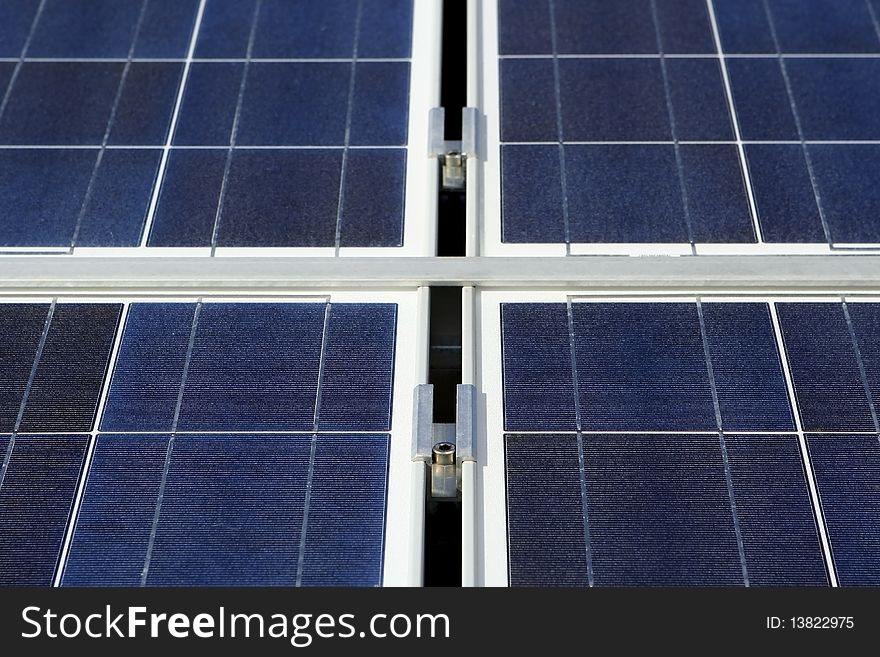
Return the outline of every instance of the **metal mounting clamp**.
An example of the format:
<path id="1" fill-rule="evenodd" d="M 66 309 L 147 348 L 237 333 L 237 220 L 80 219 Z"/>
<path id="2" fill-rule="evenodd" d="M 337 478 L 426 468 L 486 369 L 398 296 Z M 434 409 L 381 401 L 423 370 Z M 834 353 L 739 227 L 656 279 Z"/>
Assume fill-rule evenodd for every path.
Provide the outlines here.
<path id="1" fill-rule="evenodd" d="M 462 107 L 462 140 L 446 140 L 444 127 L 445 121 L 445 108 L 439 107 L 430 109 L 429 122 L 429 156 L 438 158 L 441 162 L 442 170 L 442 187 L 446 190 L 461 190 L 465 187 L 467 159 L 477 157 L 477 130 L 478 112 L 476 108 Z"/>

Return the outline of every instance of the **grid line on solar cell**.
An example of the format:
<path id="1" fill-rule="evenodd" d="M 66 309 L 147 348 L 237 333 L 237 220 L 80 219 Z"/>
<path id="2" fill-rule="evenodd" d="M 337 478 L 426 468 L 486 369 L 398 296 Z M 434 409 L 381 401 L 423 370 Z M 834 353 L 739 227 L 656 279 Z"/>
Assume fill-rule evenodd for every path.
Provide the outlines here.
<path id="1" fill-rule="evenodd" d="M 868 378 L 861 348 L 857 337 L 848 305 L 845 299 L 841 299 L 841 304 L 843 313 L 851 340 L 856 360 L 858 365 L 861 381 L 863 386 L 875 432 L 880 437 L 880 422 L 874 401 L 874 396 Z"/>
<path id="2" fill-rule="evenodd" d="M 18 76 L 25 61 L 25 56 L 29 49 L 38 23 L 46 4 L 47 0 L 41 0 L 33 19 L 27 36 L 22 47 L 20 55 L 17 59 L 10 59 L 16 64 L 8 82 L 0 105 L 0 119 L 2 119 L 10 98 L 14 84 Z"/>

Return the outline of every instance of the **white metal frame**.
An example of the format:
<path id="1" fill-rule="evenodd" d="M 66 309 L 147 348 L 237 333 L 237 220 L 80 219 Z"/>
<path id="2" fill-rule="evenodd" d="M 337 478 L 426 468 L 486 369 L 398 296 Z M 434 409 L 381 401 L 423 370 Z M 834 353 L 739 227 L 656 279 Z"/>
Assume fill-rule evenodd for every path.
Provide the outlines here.
<path id="1" fill-rule="evenodd" d="M 397 307 L 397 320 L 392 401 L 392 416 L 385 523 L 383 582 L 385 586 L 399 586 L 408 584 L 411 555 L 414 551 L 422 552 L 421 535 L 416 540 L 411 533 L 411 518 L 424 511 L 423 497 L 416 502 L 408 493 L 414 484 L 411 465 L 412 388 L 418 383 L 426 381 L 427 343 L 427 310 L 423 293 L 415 289 L 382 291 L 370 290 L 311 289 L 305 290 L 291 289 L 280 293 L 264 292 L 250 296 L 202 293 L 198 295 L 163 296 L 130 296 L 122 294 L 95 296 L 79 293 L 60 293 L 56 295 L 0 296 L 0 306 L 9 303 L 49 303 L 55 300 L 58 305 L 74 303 L 123 303 L 123 312 L 114 341 L 111 361 L 115 359 L 122 336 L 123 323 L 131 303 L 142 302 L 205 303 L 240 302 L 311 303 L 328 301 L 332 303 L 395 303 Z M 60 564 L 65 563 L 98 431 L 96 427 L 91 433 L 85 465 L 81 476 L 62 549 Z M 105 378 L 95 423 L 97 427 L 112 375 L 112 362 Z M 62 572 L 59 567 L 54 584 L 59 586 Z"/>

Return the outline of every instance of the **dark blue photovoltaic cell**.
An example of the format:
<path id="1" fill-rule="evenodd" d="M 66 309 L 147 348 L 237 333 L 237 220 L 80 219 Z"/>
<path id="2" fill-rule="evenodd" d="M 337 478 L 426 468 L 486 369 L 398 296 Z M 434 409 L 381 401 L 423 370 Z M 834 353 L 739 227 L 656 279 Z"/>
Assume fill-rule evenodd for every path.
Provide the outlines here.
<path id="1" fill-rule="evenodd" d="M 498 28 L 499 54 L 504 55 L 542 54 L 552 53 L 552 33 L 549 6 L 547 1 L 525 0 L 498 0 Z"/>
<path id="2" fill-rule="evenodd" d="M 566 163 L 566 184 L 571 242 L 688 242 L 688 234 L 674 149 L 671 145 L 569 145 L 565 147 Z"/>
<path id="3" fill-rule="evenodd" d="M 149 246 L 180 247 L 210 246 L 217 215 L 218 205 L 228 153 L 227 149 L 174 149 L 170 153 L 157 209 L 148 240 Z"/>
<path id="4" fill-rule="evenodd" d="M 880 60 L 873 58 L 798 58 L 786 61 L 786 65 L 805 138 L 816 140 L 880 140 Z"/>
<path id="5" fill-rule="evenodd" d="M 877 173 L 880 169 L 880 146 L 873 144 L 818 144 L 808 146 L 825 218 L 833 243 L 880 243 L 880 187 L 877 183 Z"/>
<path id="6" fill-rule="evenodd" d="M 356 11 L 359 3 L 348 0 L 323 0 L 319 2 L 305 2 L 293 3 L 282 0 L 264 0 L 261 4 L 254 49 L 254 57 L 285 58 L 318 58 L 325 57 L 344 58 L 353 56 Z"/>
<path id="7" fill-rule="evenodd" d="M 6 0 L 0 4 L 0 57 L 16 57 L 20 56 L 41 0 Z"/>
<path id="8" fill-rule="evenodd" d="M 188 431 L 276 430 L 307 431 L 313 428 L 325 310 L 325 304 L 268 304 L 237 303 L 233 304 L 202 304 L 179 417 L 178 429 Z"/>
<path id="9" fill-rule="evenodd" d="M 815 303 L 778 303 L 777 307 L 790 369 L 803 427 L 808 431 L 876 431 L 874 425 L 855 353 L 853 342 L 841 304 Z"/>
<path id="10" fill-rule="evenodd" d="M 723 47 L 727 53 L 776 53 L 770 25 L 771 18 L 782 53 L 880 53 L 880 44 L 866 0 L 768 0 L 765 5 L 764 0 L 713 0 Z"/>
<path id="11" fill-rule="evenodd" d="M 337 223 L 342 151 L 338 149 L 293 149 L 289 150 L 237 150 L 233 157 L 228 183 L 217 230 L 218 246 L 256 247 L 313 246 L 333 246 Z"/>
<path id="12" fill-rule="evenodd" d="M 183 100 L 173 140 L 175 145 L 229 145 L 233 122 L 245 64 L 238 62 L 219 62 L 205 63 L 197 62 L 192 65 L 187 81 Z"/>
<path id="13" fill-rule="evenodd" d="M 582 492 L 578 462 L 578 441 L 575 435 L 506 435 L 505 440 L 505 465 L 507 476 L 507 503 L 509 583 L 514 586 L 588 586 Z"/>
<path id="14" fill-rule="evenodd" d="M 139 586 L 154 518 L 169 438 L 157 435 L 103 435 L 98 437 L 63 576 L 62 584 L 69 586 L 99 585 L 110 586 Z"/>
<path id="15" fill-rule="evenodd" d="M 369 0 L 371 1 L 362 3 L 358 49 L 358 56 L 364 58 L 407 58 L 411 55 L 412 19 L 413 9 L 412 0 Z"/>
<path id="16" fill-rule="evenodd" d="M 851 320 L 853 329 L 858 345 L 867 385 L 870 391 L 875 410 L 880 410 L 880 304 L 872 303 L 848 303 L 847 307 Z"/>
<path id="17" fill-rule="evenodd" d="M 658 59 L 565 59 L 558 62 L 564 139 L 568 141 L 667 141 L 672 139 L 660 64 Z M 544 98 L 543 103 L 552 102 L 552 98 Z"/>
<path id="18" fill-rule="evenodd" d="M 808 439 L 810 452 L 839 582 L 843 586 L 880 586 L 880 490 L 877 485 L 880 474 L 880 444 L 876 435 L 849 436 L 845 435 L 809 435 Z"/>
<path id="19" fill-rule="evenodd" d="M 664 62 L 669 89 L 669 93 L 675 125 L 675 137 L 680 140 L 708 141 L 733 140 L 733 132 L 719 65 L 715 59 L 671 59 Z"/>
<path id="20" fill-rule="evenodd" d="M 331 304 L 323 361 L 320 404 L 317 415 L 319 431 L 374 431 L 389 430 L 391 426 L 391 411 L 397 306 L 393 304 Z"/>
<path id="21" fill-rule="evenodd" d="M 504 425 L 506 430 L 547 430 L 573 431 L 577 429 L 572 370 L 572 360 L 566 308 L 563 304 L 501 304 L 502 355 L 504 384 Z"/>
<path id="22" fill-rule="evenodd" d="M 346 175 L 339 221 L 340 247 L 365 247 L 400 246 L 403 242 L 404 186 L 406 163 L 406 151 L 402 149 L 358 149 L 347 152 Z"/>
<path id="23" fill-rule="evenodd" d="M 84 247 L 99 246 L 130 247 L 138 246 L 151 197 L 153 185 L 161 154 L 160 150 L 136 149 L 114 149 L 105 151 L 93 185 L 91 197 L 85 209 L 75 245 Z"/>
<path id="24" fill-rule="evenodd" d="M 179 436 L 175 439 L 152 550 L 146 583 L 153 586 L 212 585 L 290 585 L 295 584 L 309 464 L 310 436 Z"/>
<path id="25" fill-rule="evenodd" d="M 802 146 L 795 144 L 750 144 L 745 147 L 750 177 L 764 242 L 822 242 L 826 241 Z M 853 229 L 862 226 L 861 222 L 848 222 Z M 813 153 L 816 147 L 811 145 L 810 149 Z"/>
<path id="26" fill-rule="evenodd" d="M 408 91 L 410 74 L 410 67 L 408 63 L 398 62 L 371 62 L 357 64 L 353 101 L 351 112 L 350 141 L 351 145 L 405 145 L 407 140 Z"/>
<path id="27" fill-rule="evenodd" d="M 502 226 L 502 241 L 508 243 L 541 242 L 562 242 L 566 240 L 561 181 L 559 148 L 555 145 L 501 145 L 502 184 L 501 197 L 503 221 Z"/>
<path id="28" fill-rule="evenodd" d="M 795 427 L 788 399 L 787 389 L 768 308 L 764 303 L 708 303 L 701 306 L 723 427 L 725 431 L 747 430 L 778 431 L 794 431 Z"/>
<path id="29" fill-rule="evenodd" d="M 27 400 L 19 429 L 23 432 L 88 432 L 92 429 L 121 310 L 121 304 L 64 304 L 55 305 L 49 329 Z"/>
<path id="30" fill-rule="evenodd" d="M 743 139 L 765 141 L 798 140 L 797 127 L 779 63 L 776 58 L 728 58 L 726 61 L 737 118 Z"/>
<path id="31" fill-rule="evenodd" d="M 71 145 L 100 144 L 105 133 L 124 64 L 103 62 L 28 62 L 21 67 L 0 124 L 0 144 Z"/>
<path id="32" fill-rule="evenodd" d="M 174 303 L 135 303 L 130 306 L 123 332 L 109 391 L 100 425 L 101 431 L 171 431 L 189 342 L 195 305 Z"/>
<path id="33" fill-rule="evenodd" d="M 135 35 L 143 2 L 111 0 L 46 0 L 35 29 L 28 53 L 30 57 L 99 58 L 126 58 Z"/>
<path id="34" fill-rule="evenodd" d="M 558 133 L 553 66 L 551 61 L 542 59 L 532 60 L 502 60 L 500 64 L 501 90 L 501 138 L 505 141 L 556 141 L 559 137 Z"/>
<path id="35" fill-rule="evenodd" d="M 607 303 L 574 303 L 572 312 L 582 430 L 688 430 L 715 429 L 716 421 L 696 308 L 693 304 L 675 303 L 653 304 Z"/>
<path id="36" fill-rule="evenodd" d="M 172 112 L 183 67 L 181 63 L 133 63 L 129 69 L 115 115 L 108 143 L 115 145 L 161 145 L 165 143 Z"/>
<path id="37" fill-rule="evenodd" d="M 766 436 L 726 436 L 726 446 L 750 586 L 828 585 L 828 581 L 796 436 Z"/>
<path id="38" fill-rule="evenodd" d="M 195 50 L 195 58 L 242 58 L 246 56 L 248 42 L 253 20 L 255 0 L 212 0 L 206 4 Z"/>
<path id="39" fill-rule="evenodd" d="M 50 436 L 17 436 L 0 491 L 0 585 L 35 586 L 51 586 L 88 441 L 88 436 L 54 435 Z M 10 438 L 0 440 L 6 454 Z"/>
<path id="40" fill-rule="evenodd" d="M 134 53 L 135 57 L 148 58 L 175 57 L 186 57 L 199 0 L 149 0 L 145 12 Z"/>
<path id="41" fill-rule="evenodd" d="M 377 585 L 381 583 L 388 452 L 388 435 L 361 434 L 345 436 L 320 436 L 315 443 L 314 470 L 309 478 L 312 435 L 279 435 L 177 436 L 169 452 L 169 435 L 100 435 L 62 583 L 66 585 L 138 585 L 146 566 L 146 585 L 294 585 L 300 577 L 302 585 Z M 171 460 L 158 517 L 156 508 L 167 454 Z M 308 520 L 303 519 L 309 482 Z M 305 525 L 306 541 L 300 537 Z M 155 522 L 155 540 L 150 544 Z"/>
<path id="42" fill-rule="evenodd" d="M 609 586 L 632 586 L 741 585 L 744 581 L 718 436 L 584 435 L 584 461 L 591 551 L 595 584 Z"/>
<path id="43" fill-rule="evenodd" d="M 305 586 L 379 586 L 382 582 L 389 445 L 388 435 L 317 436 L 301 583 Z"/>
<path id="44" fill-rule="evenodd" d="M 32 369 L 34 360 L 47 317 L 49 308 L 48 304 L 4 304 L 0 309 L 0 333 L 4 340 L 2 361 L 0 359 L 0 433 L 10 433 L 16 429 L 16 423 L 25 391 Z"/>

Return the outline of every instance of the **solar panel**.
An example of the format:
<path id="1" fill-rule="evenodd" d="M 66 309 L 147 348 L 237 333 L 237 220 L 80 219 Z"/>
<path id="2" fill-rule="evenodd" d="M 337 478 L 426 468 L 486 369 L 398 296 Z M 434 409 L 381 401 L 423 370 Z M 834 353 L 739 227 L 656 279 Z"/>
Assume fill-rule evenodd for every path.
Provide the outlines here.
<path id="1" fill-rule="evenodd" d="M 487 582 L 520 585 L 785 585 L 869 585 L 877 579 L 878 516 L 873 498 L 857 493 L 875 470 L 878 442 L 875 351 L 880 304 L 839 298 L 812 302 L 801 300 L 682 299 L 608 300 L 553 293 L 525 293 L 483 292 L 483 376 L 487 386 L 499 385 L 502 401 L 488 404 L 489 473 L 484 514 L 500 517 L 486 530 L 487 554 L 508 554 L 505 569 L 486 562 Z"/>
<path id="2" fill-rule="evenodd" d="M 423 253 L 429 241 L 429 205 L 408 195 L 423 192 L 429 160 L 408 157 L 410 136 L 426 130 L 427 108 L 435 103 L 430 80 L 424 80 L 435 40 L 425 14 L 415 16 L 412 0 L 376 0 L 353 2 L 291 3 L 275 0 L 124 0 L 13 2 L 0 41 L 0 201 L 0 250 L 88 253 L 96 247 L 146 253 L 165 247 L 213 255 L 219 250 L 258 248 L 306 249 L 305 253 L 340 255 L 364 248 Z"/>
<path id="3" fill-rule="evenodd" d="M 396 488 L 408 485 L 408 437 L 396 436 L 408 426 L 413 373 L 396 365 L 413 361 L 411 340 L 398 337 L 398 322 L 413 320 L 414 293 L 387 294 L 314 296 L 277 301 L 194 300 L 95 302 L 4 303 L 2 316 L 13 331 L 5 338 L 12 357 L 4 362 L 3 467 L 0 477 L 0 581 L 7 584 L 116 585 L 379 585 L 400 579 L 402 509 L 408 501 Z"/>
<path id="4" fill-rule="evenodd" d="M 874 0 L 798 3 L 781 0 L 666 0 L 606 2 L 599 0 L 500 0 L 484 4 L 486 90 L 489 154 L 485 169 L 489 190 L 482 248 L 486 255 L 648 253 L 687 255 L 727 253 L 830 253 L 880 244 L 879 203 L 873 172 L 877 169 L 880 104 L 880 8 Z"/>

